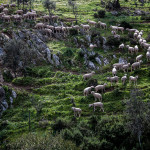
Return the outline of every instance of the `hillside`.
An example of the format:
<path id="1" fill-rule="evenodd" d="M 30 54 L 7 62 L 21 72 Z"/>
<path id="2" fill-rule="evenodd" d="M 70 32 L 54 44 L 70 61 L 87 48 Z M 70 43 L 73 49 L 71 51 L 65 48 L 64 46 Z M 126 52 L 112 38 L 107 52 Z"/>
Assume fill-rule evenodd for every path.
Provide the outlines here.
<path id="1" fill-rule="evenodd" d="M 61 0 L 53 2 L 53 7 L 49 11 L 43 5 L 50 0 L 44 1 L 37 0 L 31 1 L 16 1 L 10 2 L 8 6 L 4 0 L 0 0 L 0 103 L 0 149 L 17 150 L 33 149 L 34 150 L 78 150 L 139 150 L 137 149 L 149 150 L 150 146 L 150 133 L 149 126 L 150 104 L 149 100 L 150 96 L 150 31 L 149 33 L 150 21 L 149 2 L 119 0 L 105 1 L 92 0 L 73 1 Z M 103 98 L 101 102 L 103 106 L 104 112 L 97 107 L 95 111 L 93 105 L 88 105 L 99 102 L 90 92 L 94 91 Z M 104 93 L 100 90 L 96 91 L 96 85 L 106 85 Z M 80 115 L 80 110 L 76 117 L 72 108 L 73 106 L 82 110 Z M 84 88 L 94 86 L 89 92 L 87 96 L 84 95 Z M 93 72 L 92 76 L 84 80 L 85 74 Z M 122 83 L 122 76 L 126 76 L 125 84 Z M 114 76 L 112 73 L 112 69 L 118 71 Z M 123 65 L 127 65 L 128 71 L 123 69 Z M 117 83 L 114 77 L 119 77 Z M 121 65 L 120 70 L 116 65 Z M 121 49 L 120 45 L 123 45 Z"/>

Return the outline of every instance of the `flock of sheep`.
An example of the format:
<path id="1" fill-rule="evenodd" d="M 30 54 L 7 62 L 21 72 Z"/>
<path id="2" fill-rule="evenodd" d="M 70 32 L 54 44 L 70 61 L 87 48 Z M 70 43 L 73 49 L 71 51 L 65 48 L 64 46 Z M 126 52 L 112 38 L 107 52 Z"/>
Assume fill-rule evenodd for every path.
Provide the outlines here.
<path id="1" fill-rule="evenodd" d="M 75 29 L 79 32 L 82 27 L 83 31 L 89 33 L 89 31 L 91 27 L 95 27 L 98 25 L 103 29 L 107 29 L 107 24 L 100 21 L 98 23 L 94 21 L 88 20 L 90 19 L 87 20 L 88 24 L 74 25 L 65 27 L 64 25 L 60 26 L 48 25 L 47 23 L 50 19 L 58 21 L 58 16 L 53 16 L 50 18 L 51 17 L 47 15 L 43 15 L 45 16 L 42 16 L 43 23 L 38 23 L 35 25 L 35 29 L 41 30 L 45 32 L 47 36 L 51 37 L 53 32 L 54 33 L 63 33 L 65 37 L 66 36 L 70 34 L 69 33 L 71 29 Z M 9 9 L 7 8 L 11 7 L 12 8 L 17 6 L 14 4 L 1 4 L 0 7 L 0 11 L 1 11 L 0 15 L 0 19 L 3 19 L 4 22 L 10 22 L 11 20 L 16 22 L 20 22 L 24 19 L 25 20 L 32 20 L 36 21 L 37 15 L 36 11 L 27 12 L 26 14 L 23 14 L 23 10 L 18 10 L 16 11 L 16 15 L 8 15 Z M 108 85 L 105 83 L 102 85 L 98 85 L 95 87 L 93 86 L 85 88 L 83 92 L 85 97 L 91 94 L 94 96 L 96 102 L 97 98 L 99 101 L 92 104 L 89 104 L 89 107 L 93 107 L 95 112 L 96 107 L 99 107 L 104 113 L 104 110 L 102 100 L 102 95 L 97 91 L 105 92 L 105 87 Z M 138 40 L 138 42 L 141 47 L 142 48 L 147 50 L 146 57 L 148 62 L 150 59 L 150 46 L 142 36 L 143 34 L 143 30 L 139 31 L 136 29 L 129 29 L 127 28 L 128 33 L 133 33 L 133 35 L 134 39 Z M 113 64 L 112 75 L 112 77 L 107 77 L 107 80 L 111 82 L 111 87 L 113 83 L 118 83 L 119 79 L 120 78 L 116 75 L 119 70 L 123 70 L 124 72 L 128 72 L 130 65 L 130 63 L 125 64 L 123 63 L 117 63 Z M 138 54 L 139 49 L 137 45 L 133 47 L 129 46 L 131 45 L 126 45 L 122 43 L 119 47 L 120 50 L 124 50 L 126 48 L 131 55 L 135 53 L 136 54 Z M 111 32 L 111 34 L 115 37 L 120 37 L 119 33 L 118 35 L 117 33 L 121 32 L 123 34 L 125 29 L 122 27 L 116 26 L 110 26 Z M 141 58 L 142 59 L 143 55 L 141 54 L 136 57 L 136 62 L 134 62 L 131 66 L 131 71 L 139 68 L 142 62 Z M 80 108 L 72 107 L 72 109 L 74 112 L 74 116 L 81 115 L 82 110 Z M 137 83 L 138 76 L 130 76 L 129 79 L 129 83 L 133 82 L 135 86 Z M 83 79 L 85 80 L 91 78 L 95 73 L 93 70 L 92 72 L 87 74 L 83 75 Z M 122 84 L 124 85 L 127 79 L 127 74 L 125 74 L 121 79 Z M 90 44 L 90 49 L 92 49 L 98 46 L 95 44 Z M 93 92 L 92 89 L 96 89 Z"/>
<path id="2" fill-rule="evenodd" d="M 105 92 L 105 87 L 108 85 L 105 83 L 102 85 L 97 85 L 95 88 L 94 86 L 86 87 L 83 92 L 84 94 L 84 96 L 88 96 L 90 94 L 94 95 L 95 101 L 98 99 L 100 102 L 94 102 L 96 103 L 90 104 L 89 103 L 89 107 L 93 107 L 95 112 L 97 106 L 98 107 L 104 112 L 104 110 L 102 100 L 102 95 L 97 91 Z M 146 40 L 142 37 L 143 33 L 143 30 L 139 31 L 136 29 L 129 29 L 127 28 L 128 33 L 133 33 L 133 36 L 135 40 L 137 40 L 140 47 L 146 50 L 147 50 L 146 55 L 147 61 L 149 61 L 150 59 L 150 44 L 148 44 Z M 115 63 L 114 65 L 113 63 L 112 75 L 114 76 L 110 77 L 107 77 L 106 79 L 111 82 L 111 87 L 113 83 L 115 83 L 117 84 L 119 80 L 119 76 L 118 78 L 117 73 L 119 70 L 123 70 L 125 72 L 123 73 L 128 72 L 128 71 L 130 67 L 130 63 L 125 64 L 123 63 Z M 122 43 L 119 47 L 120 50 L 124 50 L 126 48 L 131 55 L 135 53 L 137 56 L 139 49 L 138 44 L 133 47 L 129 46 L 131 45 L 126 45 Z M 131 66 L 131 72 L 134 70 L 138 69 L 143 61 L 141 60 L 143 56 L 142 54 L 141 54 L 136 57 L 135 61 Z M 122 27 L 114 26 L 110 26 L 111 30 L 112 29 L 111 33 L 114 35 L 116 35 L 120 30 L 122 34 L 124 32 L 124 28 Z M 136 76 L 131 76 L 129 77 L 129 81 L 130 85 L 133 81 L 135 87 L 137 85 L 138 75 Z M 72 107 L 75 116 L 79 115 L 80 118 L 81 114 L 82 110 L 79 108 Z M 95 73 L 93 70 L 91 73 L 85 74 L 83 75 L 83 79 L 86 80 L 86 79 L 90 79 Z M 127 74 L 125 74 L 121 79 L 121 81 L 123 85 L 126 83 L 127 79 Z M 96 47 L 95 43 L 92 48 L 95 47 Z M 95 26 L 94 21 L 93 22 L 93 26 Z M 95 91 L 92 91 L 92 89 L 95 89 Z M 103 25 L 106 26 L 107 29 L 107 25 Z M 92 25 L 92 22 L 91 23 Z"/>

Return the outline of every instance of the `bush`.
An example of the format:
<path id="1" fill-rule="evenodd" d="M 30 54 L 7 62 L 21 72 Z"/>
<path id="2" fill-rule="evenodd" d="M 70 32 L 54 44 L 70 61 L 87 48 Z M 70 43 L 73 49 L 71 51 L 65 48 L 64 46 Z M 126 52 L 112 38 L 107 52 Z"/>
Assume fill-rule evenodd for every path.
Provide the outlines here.
<path id="1" fill-rule="evenodd" d="M 105 10 L 99 10 L 98 13 L 98 17 L 100 18 L 104 18 L 105 16 Z"/>
<path id="2" fill-rule="evenodd" d="M 126 29 L 127 28 L 132 29 L 132 25 L 125 21 L 123 21 L 120 23 L 120 27 L 124 27 Z"/>
<path id="3" fill-rule="evenodd" d="M 116 38 L 113 37 L 115 36 L 109 36 L 107 40 L 106 45 L 111 46 L 113 46 L 118 47 L 121 43 L 120 39 Z"/>
<path id="4" fill-rule="evenodd" d="M 75 36 L 73 35 L 78 35 L 78 31 L 75 29 L 71 29 L 70 31 L 70 35 Z"/>
<path id="5" fill-rule="evenodd" d="M 70 57 L 74 55 L 73 51 L 71 49 L 67 49 L 64 53 L 64 56 Z"/>

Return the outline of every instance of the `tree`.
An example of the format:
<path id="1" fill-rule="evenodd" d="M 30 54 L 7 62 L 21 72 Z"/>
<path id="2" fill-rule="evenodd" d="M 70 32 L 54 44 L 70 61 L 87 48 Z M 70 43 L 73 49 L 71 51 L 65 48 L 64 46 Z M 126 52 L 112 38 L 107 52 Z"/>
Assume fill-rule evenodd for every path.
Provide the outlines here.
<path id="1" fill-rule="evenodd" d="M 44 8 L 48 10 L 50 19 L 50 24 L 51 22 L 51 20 L 53 13 L 52 14 L 53 10 L 57 9 L 56 8 L 56 2 L 49 0 L 44 0 L 43 4 Z"/>
<path id="2" fill-rule="evenodd" d="M 76 2 L 72 0 L 68 0 L 68 4 L 71 8 L 76 20 L 76 25 L 77 23 L 77 15 L 78 15 L 77 11 L 77 7 Z"/>
<path id="3" fill-rule="evenodd" d="M 127 101 L 126 109 L 125 113 L 127 121 L 126 126 L 129 131 L 131 131 L 131 134 L 136 137 L 138 137 L 138 140 L 141 148 L 142 150 L 141 138 L 143 133 L 146 128 L 147 116 L 149 111 L 147 105 L 143 100 L 143 94 L 140 90 L 136 89 L 133 89 L 130 94 L 130 98 L 128 102 Z"/>
<path id="4" fill-rule="evenodd" d="M 28 49 L 30 48 L 21 40 L 13 39 L 5 43 L 4 47 L 5 53 L 6 51 L 6 56 L 4 62 L 5 66 L 9 67 L 10 68 L 11 68 L 15 75 L 16 78 L 16 74 L 18 70 L 19 72 L 19 69 L 25 68 L 29 63 L 30 65 L 31 59 L 32 61 L 33 54 L 31 54 L 32 52 L 33 51 Z"/>

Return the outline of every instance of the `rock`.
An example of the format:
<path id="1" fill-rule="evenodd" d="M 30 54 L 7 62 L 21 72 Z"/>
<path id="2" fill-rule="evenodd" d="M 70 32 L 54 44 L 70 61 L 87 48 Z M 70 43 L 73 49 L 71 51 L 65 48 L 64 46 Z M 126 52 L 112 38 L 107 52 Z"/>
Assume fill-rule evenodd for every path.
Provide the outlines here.
<path id="1" fill-rule="evenodd" d="M 109 64 L 109 62 L 107 58 L 104 58 L 103 60 L 104 66 L 108 64 Z"/>
<path id="2" fill-rule="evenodd" d="M 18 33 L 19 37 L 23 40 L 25 39 L 25 34 L 23 32 L 19 31 Z"/>
<path id="3" fill-rule="evenodd" d="M 115 16 L 119 15 L 118 14 L 118 12 L 116 11 L 111 11 L 111 14 Z"/>
<path id="4" fill-rule="evenodd" d="M 5 50 L 4 52 L 3 48 L 0 47 L 0 64 L 3 64 L 4 58 L 6 55 Z"/>
<path id="5" fill-rule="evenodd" d="M 5 98 L 6 94 L 5 96 L 5 91 L 2 86 L 1 88 L 0 86 L 0 117 L 1 117 L 3 112 L 6 110 L 7 110 L 8 106 L 8 103 L 6 101 L 6 96 Z"/>
<path id="6" fill-rule="evenodd" d="M 91 43 L 91 36 L 90 35 L 86 35 L 85 39 L 89 42 L 87 43 Z"/>
<path id="7" fill-rule="evenodd" d="M 13 98 L 17 98 L 17 95 L 15 91 L 13 90 L 12 89 L 12 94 Z"/>
<path id="8" fill-rule="evenodd" d="M 95 70 L 96 68 L 93 62 L 92 61 L 88 61 L 88 68 Z"/>
<path id="9" fill-rule="evenodd" d="M 96 57 L 95 60 L 99 65 L 102 65 L 102 63 L 99 57 Z"/>
<path id="10" fill-rule="evenodd" d="M 121 57 L 119 59 L 119 63 L 122 63 L 127 64 L 128 62 L 128 61 Z"/>
<path id="11" fill-rule="evenodd" d="M 60 65 L 60 61 L 59 57 L 55 54 L 53 54 L 53 60 L 56 66 L 59 66 Z"/>
<path id="12" fill-rule="evenodd" d="M 89 51 L 88 54 L 89 57 L 94 56 L 95 56 L 96 53 L 93 51 Z"/>
<path id="13" fill-rule="evenodd" d="M 48 61 L 52 64 L 54 64 L 53 60 L 51 58 L 51 52 L 49 48 L 46 48 L 45 50 L 46 52 Z"/>
<path id="14" fill-rule="evenodd" d="M 134 13 L 137 15 L 142 15 L 143 14 L 141 10 L 136 10 Z"/>
<path id="15" fill-rule="evenodd" d="M 13 98 L 11 97 L 9 98 L 10 102 L 10 107 L 12 107 L 13 102 Z"/>

